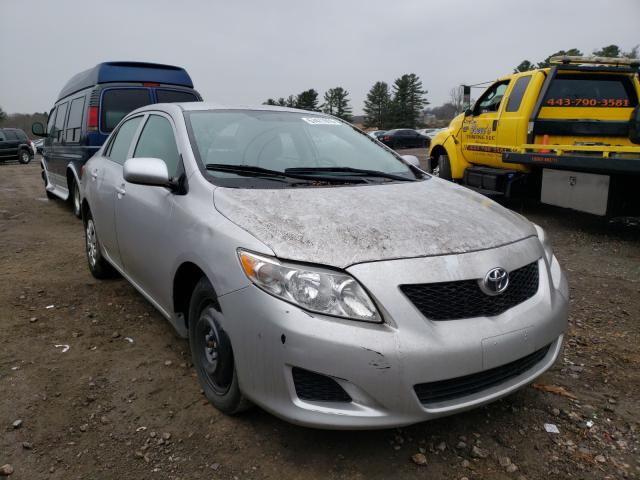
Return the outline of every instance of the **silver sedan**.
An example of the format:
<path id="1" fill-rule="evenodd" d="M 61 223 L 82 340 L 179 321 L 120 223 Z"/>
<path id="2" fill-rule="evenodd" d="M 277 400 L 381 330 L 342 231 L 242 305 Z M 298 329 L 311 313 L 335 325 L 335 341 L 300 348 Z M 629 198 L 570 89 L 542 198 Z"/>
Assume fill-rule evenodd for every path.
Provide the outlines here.
<path id="1" fill-rule="evenodd" d="M 415 157 L 401 157 L 343 121 L 319 113 L 275 107 L 229 108 L 204 103 L 154 104 L 128 114 L 84 169 L 82 206 L 89 269 L 98 279 L 120 273 L 189 340 L 195 368 L 206 397 L 220 410 L 231 415 L 255 404 L 290 422 L 325 428 L 375 428 L 405 425 L 459 412 L 497 399 L 527 385 L 553 365 L 559 354 L 567 322 L 568 284 L 543 230 L 521 216 L 472 191 L 426 174 L 417 167 Z"/>

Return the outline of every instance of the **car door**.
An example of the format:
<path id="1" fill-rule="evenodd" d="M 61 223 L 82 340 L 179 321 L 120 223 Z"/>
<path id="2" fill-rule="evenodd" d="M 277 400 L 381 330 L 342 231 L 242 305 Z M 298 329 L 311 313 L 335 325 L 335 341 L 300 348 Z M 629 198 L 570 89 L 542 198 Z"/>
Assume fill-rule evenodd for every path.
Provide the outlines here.
<path id="1" fill-rule="evenodd" d="M 64 140 L 64 130 L 67 114 L 68 106 L 68 102 L 63 102 L 57 106 L 55 118 L 51 134 L 51 147 L 47 164 L 49 179 L 56 187 L 65 190 L 67 189 L 66 172 L 66 164 L 62 155 L 65 143 Z"/>
<path id="2" fill-rule="evenodd" d="M 19 140 L 15 130 L 13 129 L 4 129 L 5 139 L 5 150 L 6 154 L 11 158 L 18 158 L 18 152 Z"/>
<path id="3" fill-rule="evenodd" d="M 165 303 L 170 296 L 168 288 L 172 265 L 171 251 L 175 232 L 170 228 L 174 207 L 174 194 L 169 188 L 132 184 L 123 180 L 119 187 L 115 211 L 117 239 L 124 268 L 128 276 L 141 288 L 164 308 L 169 311 L 171 306 Z M 132 156 L 158 158 L 166 163 L 170 178 L 177 176 L 184 170 L 175 137 L 173 122 L 169 116 L 155 112 L 148 115 L 141 130 Z"/>
<path id="4" fill-rule="evenodd" d="M 89 196 L 91 200 L 90 206 L 93 216 L 96 229 L 103 251 L 110 262 L 119 268 L 123 267 L 120 255 L 116 232 L 116 224 L 115 215 L 116 201 L 119 195 L 117 190 L 123 182 L 123 164 L 132 153 L 132 148 L 133 141 L 144 117 L 140 115 L 129 119 L 122 124 L 109 140 L 102 157 L 98 157 L 88 164 L 88 184 L 91 191 Z"/>
<path id="5" fill-rule="evenodd" d="M 0 157 L 3 157 L 8 156 L 10 151 L 8 143 L 9 143 L 6 138 L 6 136 L 2 129 L 1 131 L 0 129 Z"/>
<path id="6" fill-rule="evenodd" d="M 461 136 L 463 147 L 463 157 L 473 163 L 494 164 L 502 160 L 496 149 L 496 133 L 502 100 L 509 84 L 509 80 L 495 83 L 485 91 L 475 104 L 471 115 L 464 118 Z"/>

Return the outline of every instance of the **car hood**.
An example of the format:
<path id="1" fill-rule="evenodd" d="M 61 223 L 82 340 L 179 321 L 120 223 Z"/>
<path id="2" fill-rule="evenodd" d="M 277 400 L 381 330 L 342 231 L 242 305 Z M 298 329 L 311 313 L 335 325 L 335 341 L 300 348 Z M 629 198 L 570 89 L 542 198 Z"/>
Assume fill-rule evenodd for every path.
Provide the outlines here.
<path id="1" fill-rule="evenodd" d="M 214 192 L 214 203 L 219 212 L 264 243 L 280 258 L 344 268 L 357 263 L 394 259 L 462 253 L 492 248 L 517 241 L 536 234 L 533 224 L 521 216 L 502 207 L 486 197 L 446 181 L 431 178 L 417 182 L 321 188 L 256 189 L 217 188 Z"/>

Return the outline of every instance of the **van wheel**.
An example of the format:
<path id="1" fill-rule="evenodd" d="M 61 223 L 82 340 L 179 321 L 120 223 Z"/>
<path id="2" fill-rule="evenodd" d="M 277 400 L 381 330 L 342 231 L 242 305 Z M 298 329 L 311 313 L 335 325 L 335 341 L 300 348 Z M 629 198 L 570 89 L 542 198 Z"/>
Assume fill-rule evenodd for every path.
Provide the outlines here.
<path id="1" fill-rule="evenodd" d="M 433 167 L 432 172 L 433 175 L 442 179 L 452 181 L 452 177 L 450 163 L 448 155 L 442 155 L 442 154 L 437 157 L 437 164 Z"/>
<path id="2" fill-rule="evenodd" d="M 112 278 L 117 276 L 117 272 L 102 255 L 94 221 L 90 212 L 88 212 L 85 227 L 85 241 L 87 258 L 90 271 L 95 278 L 100 279 Z"/>
<path id="3" fill-rule="evenodd" d="M 215 292 L 207 278 L 203 277 L 197 284 L 192 294 L 189 310 L 189 340 L 193 363 L 195 367 L 201 387 L 206 397 L 217 409 L 226 414 L 233 415 L 249 408 L 251 404 L 243 395 L 239 387 L 233 352 L 230 340 L 222 325 L 223 314 L 220 310 Z"/>
<path id="4" fill-rule="evenodd" d="M 32 156 L 27 150 L 23 149 L 19 151 L 19 163 L 24 164 L 28 164 L 32 160 Z"/>
<path id="5" fill-rule="evenodd" d="M 70 190 L 70 197 L 73 213 L 77 218 L 81 218 L 82 214 L 81 209 L 81 202 L 80 191 L 78 183 L 74 180 L 72 180 L 72 184 Z"/>

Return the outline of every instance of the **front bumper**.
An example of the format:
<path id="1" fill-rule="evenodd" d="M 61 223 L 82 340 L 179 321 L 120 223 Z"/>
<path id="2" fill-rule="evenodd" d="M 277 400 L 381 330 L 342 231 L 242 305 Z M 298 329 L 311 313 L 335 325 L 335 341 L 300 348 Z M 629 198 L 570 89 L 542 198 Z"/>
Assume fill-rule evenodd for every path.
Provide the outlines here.
<path id="1" fill-rule="evenodd" d="M 566 278 L 559 268 L 550 268 L 537 238 L 532 238 L 492 250 L 456 255 L 391 261 L 357 265 L 348 269 L 369 291 L 382 311 L 385 324 L 371 324 L 340 319 L 310 313 L 273 297 L 252 285 L 218 298 L 233 346 L 240 387 L 245 395 L 261 407 L 286 420 L 307 426 L 352 429 L 402 426 L 462 411 L 493 401 L 526 385 L 552 366 L 560 351 L 567 320 Z M 396 286 L 402 284 L 482 278 L 489 269 L 499 265 L 510 271 L 537 260 L 539 264 L 539 289 L 533 297 L 497 316 L 444 321 L 432 321 L 424 317 Z M 421 403 L 414 389 L 416 385 L 470 375 L 504 365 L 548 347 L 546 353 L 530 368 L 499 383 L 454 399 L 433 403 Z M 352 402 L 327 402 L 303 400 L 297 396 L 291 369 L 296 367 L 333 378 L 351 398 Z"/>

